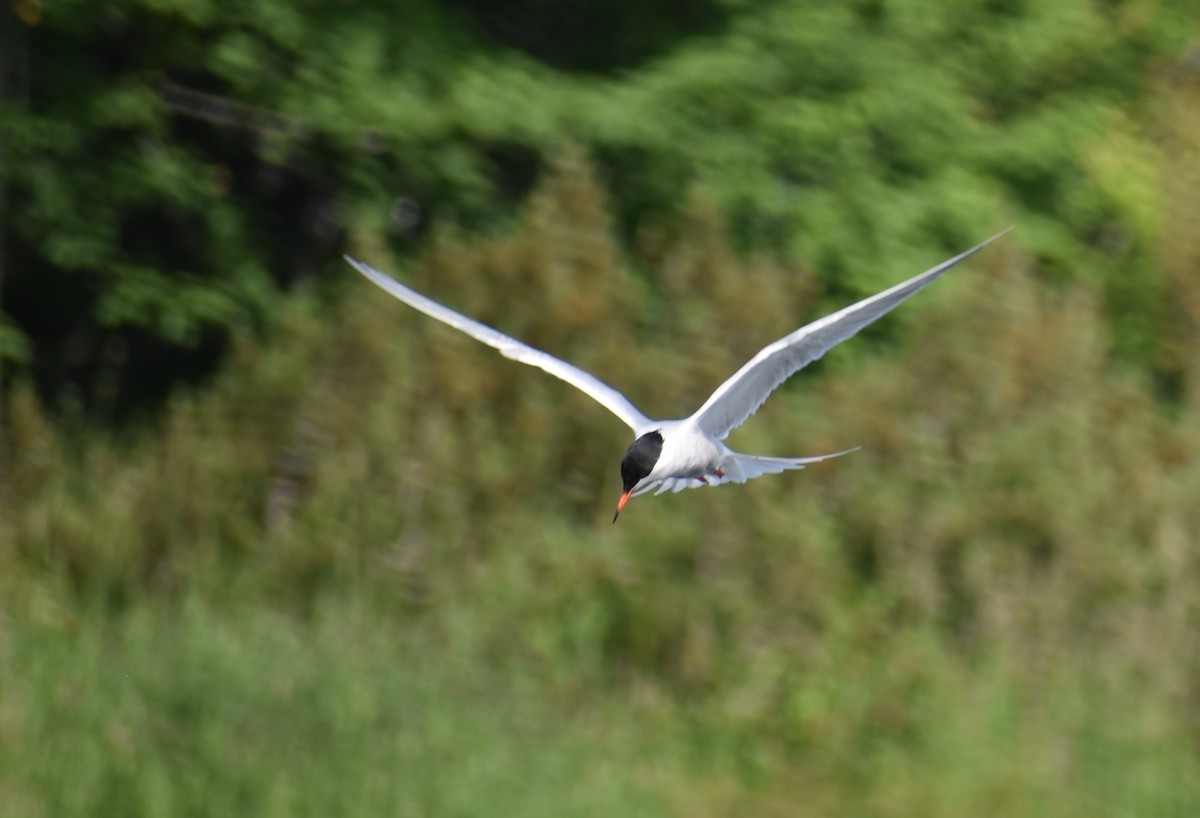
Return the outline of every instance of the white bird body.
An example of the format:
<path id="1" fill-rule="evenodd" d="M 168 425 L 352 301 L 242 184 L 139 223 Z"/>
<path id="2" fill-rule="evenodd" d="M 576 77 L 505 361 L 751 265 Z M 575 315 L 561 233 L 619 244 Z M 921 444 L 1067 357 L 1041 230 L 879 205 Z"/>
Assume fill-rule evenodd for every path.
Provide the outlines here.
<path id="1" fill-rule="evenodd" d="M 663 437 L 663 448 L 660 456 L 646 479 L 648 489 L 653 487 L 653 483 L 677 478 L 685 481 L 716 473 L 732 453 L 723 443 L 714 440 L 702 433 L 689 418 L 662 422 L 646 429 L 643 434 L 657 430 Z M 635 433 L 635 438 L 642 436 Z"/>
<path id="2" fill-rule="evenodd" d="M 890 311 L 964 259 L 1011 230 L 1007 230 L 909 280 L 809 324 L 766 346 L 715 391 L 691 417 L 674 420 L 654 420 L 645 416 L 624 395 L 587 372 L 450 309 L 414 291 L 374 268 L 346 255 L 346 260 L 367 278 L 394 297 L 500 351 L 504 356 L 539 368 L 579 388 L 632 428 L 635 439 L 620 462 L 624 487 L 614 522 L 629 498 L 656 489 L 660 493 L 729 482 L 743 483 L 761 475 L 802 468 L 807 464 L 847 454 L 858 447 L 826 455 L 794 458 L 766 457 L 736 453 L 721 441 L 758 409 L 767 398 L 788 377 Z"/>
<path id="3" fill-rule="evenodd" d="M 657 422 L 635 431 L 635 440 L 657 431 L 663 438 L 662 450 L 652 469 L 630 496 L 637 496 L 657 489 L 656 495 L 669 491 L 678 492 L 688 488 L 719 485 L 730 482 L 741 483 L 762 475 L 802 468 L 807 464 L 840 456 L 855 451 L 857 447 L 830 454 L 800 458 L 786 458 L 764 457 L 739 453 L 703 432 L 693 418 Z"/>

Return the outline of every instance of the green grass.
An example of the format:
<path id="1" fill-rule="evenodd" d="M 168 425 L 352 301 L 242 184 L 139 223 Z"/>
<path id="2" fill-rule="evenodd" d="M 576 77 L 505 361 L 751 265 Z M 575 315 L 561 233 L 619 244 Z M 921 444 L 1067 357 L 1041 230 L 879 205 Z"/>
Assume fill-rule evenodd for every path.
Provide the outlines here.
<path id="1" fill-rule="evenodd" d="M 610 715 L 585 708 L 579 712 L 553 704 L 554 688 L 536 685 L 514 667 L 455 659 L 452 647 L 341 602 L 324 607 L 311 621 L 300 622 L 258 608 L 215 610 L 195 600 L 173 608 L 144 608 L 109 622 L 86 621 L 7 628 L 3 648 L 3 718 L 0 746 L 0 789 L 8 816 L 363 815 L 465 816 L 480 815 L 581 816 L 664 814 L 663 800 L 652 791 L 653 755 L 625 736 L 635 726 L 630 714 Z"/>
<path id="2" fill-rule="evenodd" d="M 7 816 L 403 815 L 408 816 L 775 815 L 1188 816 L 1200 801 L 1200 781 L 1191 742 L 1154 703 L 1140 700 L 1133 685 L 1115 689 L 1063 669 L 1042 672 L 992 659 L 964 669 L 929 640 L 905 635 L 871 658 L 863 653 L 766 683 L 754 668 L 726 689 L 683 695 L 648 677 L 601 685 L 584 670 L 580 679 L 545 664 L 521 633 L 512 634 L 511 653 L 486 651 L 461 622 L 402 622 L 343 599 L 324 602 L 303 621 L 258 606 L 215 609 L 195 598 L 173 606 L 145 606 L 108 620 L 83 611 L 5 627 L 0 656 L 0 791 Z M 775 727 L 764 730 L 752 714 L 771 699 Z"/>

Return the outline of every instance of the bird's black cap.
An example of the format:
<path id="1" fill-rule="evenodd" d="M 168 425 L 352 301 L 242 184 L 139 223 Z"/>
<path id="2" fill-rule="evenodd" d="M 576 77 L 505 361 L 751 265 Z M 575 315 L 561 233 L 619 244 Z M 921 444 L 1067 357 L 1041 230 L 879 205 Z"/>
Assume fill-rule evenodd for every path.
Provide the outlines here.
<path id="1" fill-rule="evenodd" d="M 663 445 L 663 438 L 659 431 L 652 431 L 636 439 L 623 456 L 620 467 L 624 491 L 628 492 L 641 480 L 651 472 L 660 457 Z"/>
<path id="2" fill-rule="evenodd" d="M 652 471 L 662 453 L 663 437 L 657 430 L 638 437 L 624 455 L 620 465 L 623 484 L 623 493 L 619 501 L 613 519 L 614 524 L 622 509 L 629 499 L 635 486 Z"/>

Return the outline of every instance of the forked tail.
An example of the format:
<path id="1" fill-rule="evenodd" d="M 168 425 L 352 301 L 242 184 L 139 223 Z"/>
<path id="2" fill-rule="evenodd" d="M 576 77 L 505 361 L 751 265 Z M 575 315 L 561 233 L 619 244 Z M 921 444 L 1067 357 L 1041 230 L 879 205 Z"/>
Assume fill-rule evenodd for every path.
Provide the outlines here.
<path id="1" fill-rule="evenodd" d="M 862 447 L 855 447 L 843 451 L 824 455 L 795 458 L 763 457 L 730 452 L 722 462 L 721 473 L 689 478 L 669 478 L 646 485 L 634 492 L 632 496 L 639 496 L 652 491 L 657 495 L 668 491 L 679 492 L 686 489 L 721 485 L 727 483 L 744 483 L 748 480 L 767 474 L 773 474 L 795 469 L 802 469 L 808 464 L 838 457 L 856 451 Z"/>
<path id="2" fill-rule="evenodd" d="M 843 456 L 862 448 L 857 446 L 852 448 L 834 453 L 816 456 L 793 458 L 769 457 L 732 453 L 727 460 L 724 468 L 726 480 L 739 483 L 767 474 L 774 474 L 789 470 L 804 468 L 808 464 Z"/>

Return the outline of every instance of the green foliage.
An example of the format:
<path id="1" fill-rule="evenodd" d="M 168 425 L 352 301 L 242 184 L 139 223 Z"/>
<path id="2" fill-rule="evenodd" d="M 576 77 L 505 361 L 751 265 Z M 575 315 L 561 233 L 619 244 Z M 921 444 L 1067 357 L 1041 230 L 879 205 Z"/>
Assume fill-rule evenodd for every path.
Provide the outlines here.
<path id="1" fill-rule="evenodd" d="M 268 326 L 277 309 L 275 285 L 311 276 L 340 251 L 344 232 L 384 226 L 392 244 L 409 252 L 446 225 L 493 232 L 511 224 L 512 209 L 563 144 L 581 144 L 598 159 L 625 246 L 678 217 L 688 188 L 699 184 L 728 218 L 739 250 L 810 263 L 837 294 L 863 294 L 919 266 L 918 248 L 974 241 L 979 226 L 1020 222 L 1041 265 L 1054 278 L 1100 282 L 1117 352 L 1145 369 L 1160 365 L 1169 295 L 1154 252 L 1164 210 L 1157 187 L 1146 182 L 1159 167 L 1146 73 L 1183 46 L 1193 16 L 1188 0 L 1113 4 L 1082 0 L 1053 3 L 940 2 L 624 3 L 602 12 L 574 4 L 549 15 L 539 2 L 355 4 L 354 8 L 263 0 L 231 7 L 194 0 L 132 0 L 119 5 L 58 4 L 18 38 L 29 47 L 28 90 L 0 100 L 1 180 L 11 201 L 6 226 L 20 262 L 5 289 L 30 291 L 11 318 L 32 337 L 39 383 L 66 369 L 57 346 L 70 331 L 120 334 L 128 344 L 188 344 Z M 88 293 L 55 334 L 38 321 L 43 291 L 67 288 Z M 134 354 L 121 383 L 151 391 Z"/>
<path id="2" fill-rule="evenodd" d="M 1162 412 L 1144 378 L 1112 363 L 1097 289 L 1068 283 L 1056 295 L 1034 280 L 1017 232 L 908 307 L 909 327 L 885 355 L 841 350 L 766 405 L 732 442 L 744 450 L 806 453 L 864 444 L 847 460 L 742 487 L 635 500 L 615 528 L 608 524 L 626 432 L 584 397 L 410 312 L 356 279 L 336 309 L 294 298 L 269 345 L 247 339 L 211 390 L 175 398 L 159 427 L 122 441 L 70 440 L 47 422 L 26 388 L 15 393 L 3 451 L 13 453 L 0 508 L 0 597 L 3 601 L 0 790 L 29 814 L 225 814 L 231 811 L 593 814 L 1188 815 L 1200 801 L 1193 693 L 1200 680 L 1195 654 L 1200 407 L 1190 379 L 1176 413 Z M 563 151 L 510 232 L 480 239 L 442 232 L 419 260 L 395 268 L 430 293 L 597 371 L 655 413 L 687 409 L 763 341 L 794 327 L 817 302 L 817 276 L 730 249 L 716 197 L 696 189 L 682 216 L 630 263 L 616 246 L 603 193 L 581 154 Z M 352 238 L 358 252 L 382 263 L 383 233 L 366 229 Z M 651 262 L 663 275 L 652 288 L 630 271 Z"/>
<path id="3" fill-rule="evenodd" d="M 396 641 L 381 620 L 346 602 L 329 607 L 304 627 L 259 609 L 215 611 L 193 600 L 171 610 L 142 609 L 111 628 L 78 621 L 69 628 L 24 625 L 4 635 L 3 655 L 5 715 L 0 780 L 7 815 L 177 816 L 182 815 L 479 815 L 584 816 L 661 814 L 658 801 L 631 765 L 643 755 L 616 741 L 631 725 L 625 716 L 603 741 L 595 738 L 604 713 L 579 713 L 559 722 L 506 670 L 455 665 L 444 649 L 423 639 Z"/>
<path id="4" fill-rule="evenodd" d="M 19 364 L 27 363 L 30 355 L 28 339 L 4 316 L 0 316 L 0 361 L 13 361 Z"/>
<path id="5" fill-rule="evenodd" d="M 350 814 L 481 815 L 1194 815 L 1200 800 L 1196 655 L 1200 469 L 1198 90 L 1185 64 L 1169 67 L 1195 23 L 1189 2 L 677 2 L 541 20 L 541 1 L 507 3 L 510 19 L 472 2 L 377 4 L 133 0 L 20 6 L 0 45 L 4 410 L 0 427 L 0 800 L 6 815 Z M 655 416 L 685 413 L 763 343 L 830 308 L 919 271 L 1011 221 L 1019 230 L 783 390 L 731 442 L 748 451 L 814 453 L 863 444 L 854 457 L 744 487 L 634 501 L 615 529 L 608 524 L 626 432 L 585 397 L 410 312 L 331 262 L 346 246 L 440 299 L 597 372 Z M 163 349 L 211 346 L 218 337 L 232 352 L 209 385 L 172 390 L 153 422 L 108 433 L 45 410 L 62 384 L 92 378 L 113 405 L 180 376 Z M 687 7 L 686 27 L 620 26 Z"/>

